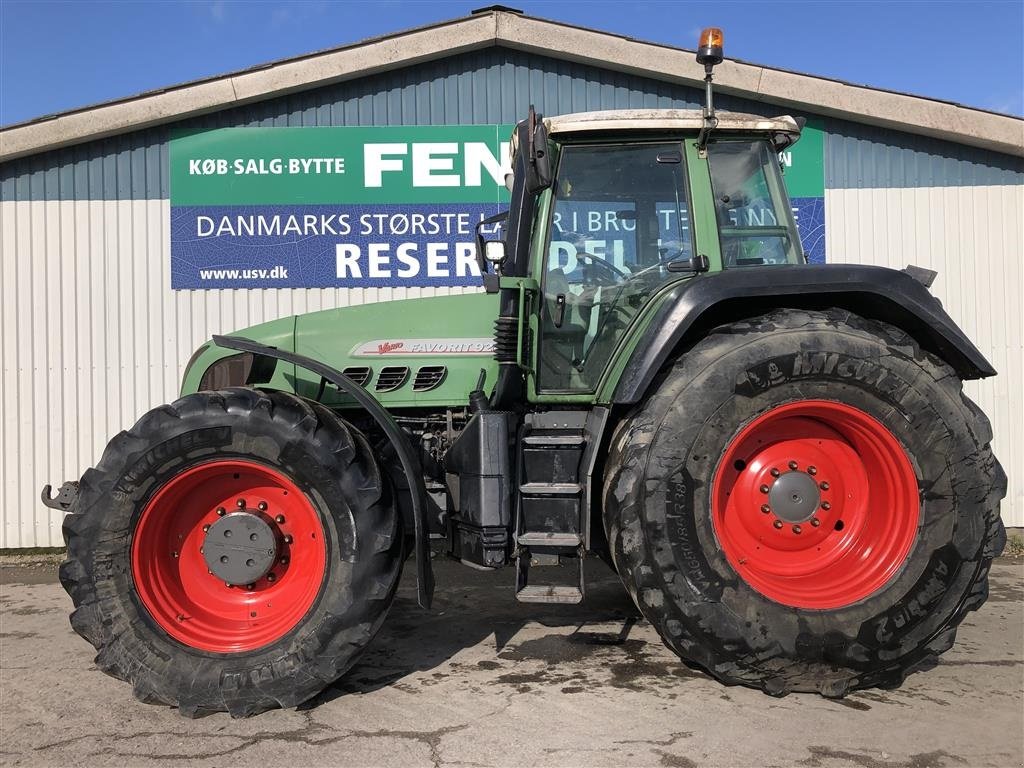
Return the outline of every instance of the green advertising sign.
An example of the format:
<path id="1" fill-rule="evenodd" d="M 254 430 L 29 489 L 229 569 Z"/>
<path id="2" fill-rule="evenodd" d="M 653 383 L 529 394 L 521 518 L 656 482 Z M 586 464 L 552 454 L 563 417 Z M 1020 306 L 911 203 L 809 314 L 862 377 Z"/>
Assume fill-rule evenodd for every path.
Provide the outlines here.
<path id="1" fill-rule="evenodd" d="M 808 120 L 801 134 L 801 138 L 794 146 L 779 153 L 780 163 L 784 173 L 787 190 L 791 198 L 824 198 L 824 134 L 821 122 L 816 120 Z"/>
<path id="2" fill-rule="evenodd" d="M 211 205 L 322 204 L 345 203 L 496 203 L 509 199 L 502 180 L 508 164 L 508 142 L 513 125 L 470 125 L 466 126 L 229 128 L 178 137 L 171 141 L 171 204 L 190 206 Z"/>

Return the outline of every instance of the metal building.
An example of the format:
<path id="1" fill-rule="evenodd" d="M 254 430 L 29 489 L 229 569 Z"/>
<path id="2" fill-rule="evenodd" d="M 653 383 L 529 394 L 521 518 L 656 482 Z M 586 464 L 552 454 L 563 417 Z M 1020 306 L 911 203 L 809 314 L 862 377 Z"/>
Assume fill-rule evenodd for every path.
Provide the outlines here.
<path id="1" fill-rule="evenodd" d="M 0 129 L 0 516 L 0 548 L 62 545 L 60 516 L 43 509 L 37 497 L 42 484 L 76 477 L 98 459 L 106 440 L 153 406 L 174 399 L 185 361 L 208 336 L 282 316 L 329 307 L 470 290 L 461 286 L 312 287 L 186 290 L 172 288 L 169 148 L 174 136 L 233 126 L 364 126 L 505 125 L 520 119 L 531 102 L 544 114 L 627 107 L 699 107 L 703 74 L 691 52 L 530 17 L 497 7 L 456 20 Z M 821 134 L 821 191 L 806 197 L 822 219 L 814 249 L 828 261 L 869 263 L 901 268 L 911 263 L 939 271 L 933 291 L 1000 373 L 997 378 L 968 384 L 967 391 L 993 420 L 996 452 L 1011 478 L 1002 516 L 1008 526 L 1024 526 L 1024 319 L 1020 306 L 1024 284 L 1024 120 L 963 106 L 730 60 L 716 71 L 720 108 L 767 114 L 787 113 L 808 118 Z"/>

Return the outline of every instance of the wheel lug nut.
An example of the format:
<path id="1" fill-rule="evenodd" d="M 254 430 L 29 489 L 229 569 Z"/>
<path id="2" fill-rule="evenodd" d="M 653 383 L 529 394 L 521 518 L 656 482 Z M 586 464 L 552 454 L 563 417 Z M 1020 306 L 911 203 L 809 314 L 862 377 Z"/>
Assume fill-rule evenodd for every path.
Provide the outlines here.
<path id="1" fill-rule="evenodd" d="M 821 482 L 819 487 L 823 490 L 825 491 L 829 490 L 830 486 L 831 485 L 827 482 L 823 481 L 824 482 Z"/>
<path id="2" fill-rule="evenodd" d="M 817 471 L 816 467 L 814 466 L 809 466 L 807 469 L 807 473 L 811 475 L 816 475 Z"/>
<path id="3" fill-rule="evenodd" d="M 172 558 L 176 559 L 179 557 L 179 553 L 177 551 L 173 551 L 171 554 Z"/>
<path id="4" fill-rule="evenodd" d="M 777 529 L 781 529 L 784 525 L 782 521 L 778 519 L 774 521 L 773 526 Z"/>
<path id="5" fill-rule="evenodd" d="M 776 478 L 780 476 L 780 471 L 776 468 L 772 468 L 770 471 L 771 476 Z"/>
<path id="6" fill-rule="evenodd" d="M 273 582 L 276 580 L 276 576 L 273 572 L 266 574 L 266 578 L 268 582 Z"/>
<path id="7" fill-rule="evenodd" d="M 280 563 L 284 565 L 288 563 L 290 559 L 286 556 L 282 556 L 280 559 Z"/>
<path id="8" fill-rule="evenodd" d="M 219 516 L 224 516 L 226 513 L 226 509 L 222 507 L 216 510 L 216 514 Z"/>
<path id="9" fill-rule="evenodd" d="M 819 527 L 820 525 L 820 520 L 817 518 L 812 518 L 810 522 L 813 528 L 814 527 Z"/>
<path id="10" fill-rule="evenodd" d="M 275 517 L 275 521 L 279 524 L 283 524 L 285 522 L 285 518 L 284 516 L 279 514 Z"/>
<path id="11" fill-rule="evenodd" d="M 287 544 L 291 544 L 293 541 L 293 537 L 290 535 L 285 535 L 284 538 L 284 542 Z"/>
<path id="12" fill-rule="evenodd" d="M 763 483 L 760 487 L 760 492 L 765 494 L 769 493 L 769 486 Z"/>
<path id="13" fill-rule="evenodd" d="M 791 470 L 796 470 L 798 466 L 797 462 L 793 460 L 789 461 L 788 466 Z"/>
<path id="14" fill-rule="evenodd" d="M 831 504 L 827 501 L 822 501 L 820 507 L 824 510 L 830 510 L 831 506 Z"/>
<path id="15" fill-rule="evenodd" d="M 229 588 L 232 588 L 233 585 L 229 582 L 225 581 L 225 586 Z"/>
<path id="16" fill-rule="evenodd" d="M 246 508 L 246 504 L 245 500 L 240 498 L 236 502 L 236 506 L 240 509 Z"/>
<path id="17" fill-rule="evenodd" d="M 266 511 L 268 507 L 268 505 L 265 501 L 261 501 L 258 505 L 258 509 L 261 511 Z"/>
<path id="18" fill-rule="evenodd" d="M 769 505 L 767 504 L 763 504 L 765 505 L 761 505 L 761 512 L 766 514 L 771 512 L 771 510 Z"/>
<path id="19" fill-rule="evenodd" d="M 803 531 L 800 525 L 793 525 L 792 530 L 794 534 L 799 534 Z"/>
<path id="20" fill-rule="evenodd" d="M 245 587 L 247 591 L 251 591 L 254 590 L 255 586 L 254 584 L 247 584 L 246 587 Z"/>
<path id="21" fill-rule="evenodd" d="M 209 531 L 210 527 L 211 527 L 210 524 L 205 524 L 202 529 L 204 533 Z"/>

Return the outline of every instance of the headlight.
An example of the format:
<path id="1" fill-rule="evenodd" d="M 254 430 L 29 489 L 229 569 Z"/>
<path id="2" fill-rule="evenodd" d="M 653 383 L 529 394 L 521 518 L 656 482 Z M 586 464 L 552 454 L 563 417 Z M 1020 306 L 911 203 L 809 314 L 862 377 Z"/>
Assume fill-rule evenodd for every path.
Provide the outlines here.
<path id="1" fill-rule="evenodd" d="M 229 387 L 246 385 L 253 367 L 254 356 L 250 353 L 239 353 L 221 359 L 212 364 L 205 372 L 201 379 L 199 389 L 204 391 L 211 390 L 217 390 Z"/>

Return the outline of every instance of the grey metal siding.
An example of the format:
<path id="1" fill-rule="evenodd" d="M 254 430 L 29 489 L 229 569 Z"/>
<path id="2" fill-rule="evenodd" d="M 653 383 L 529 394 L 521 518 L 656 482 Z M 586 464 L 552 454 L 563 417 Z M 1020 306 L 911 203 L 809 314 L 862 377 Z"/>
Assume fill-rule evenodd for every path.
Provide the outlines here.
<path id="1" fill-rule="evenodd" d="M 892 188 L 1015 185 L 1024 184 L 1024 159 L 931 138 L 836 120 L 828 119 L 826 123 L 825 160 L 826 177 L 825 184 L 827 189 Z"/>

